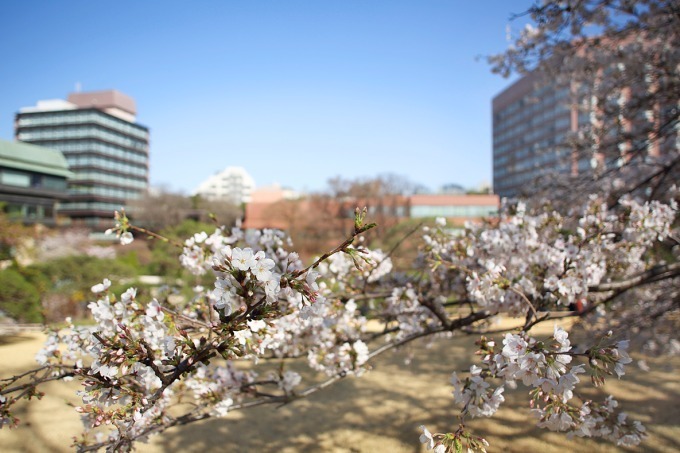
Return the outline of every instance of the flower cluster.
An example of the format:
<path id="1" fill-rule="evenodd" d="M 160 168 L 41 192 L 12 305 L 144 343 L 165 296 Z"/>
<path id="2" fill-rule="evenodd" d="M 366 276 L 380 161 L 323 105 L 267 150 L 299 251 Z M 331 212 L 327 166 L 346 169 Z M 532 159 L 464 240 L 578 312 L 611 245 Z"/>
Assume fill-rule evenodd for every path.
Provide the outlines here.
<path id="1" fill-rule="evenodd" d="M 387 336 L 386 341 L 390 341 L 394 339 L 399 340 L 403 339 L 415 334 L 427 331 L 431 326 L 436 325 L 436 318 L 433 312 L 422 304 L 418 294 L 412 283 L 407 283 L 405 287 L 395 287 L 389 296 L 385 299 L 383 315 L 386 320 L 391 323 L 393 321 L 397 323 L 398 327 L 396 331 L 393 335 Z"/>
<path id="2" fill-rule="evenodd" d="M 438 433 L 432 434 L 423 424 L 418 428 L 422 433 L 419 438 L 420 443 L 425 445 L 428 450 L 432 450 L 436 453 L 461 452 L 464 448 L 469 452 L 478 451 L 476 452 L 486 453 L 486 449 L 489 445 L 486 439 L 473 435 L 462 426 L 454 433 L 445 433 L 447 434 Z"/>
<path id="3" fill-rule="evenodd" d="M 216 274 L 215 289 L 212 294 L 214 301 L 214 307 L 222 312 L 224 316 L 229 316 L 234 309 L 246 310 L 246 301 L 252 301 L 257 293 L 264 292 L 266 300 L 270 302 L 275 301 L 280 290 L 281 275 L 272 271 L 276 263 L 272 259 L 266 258 L 263 251 L 254 252 L 251 248 L 242 249 L 237 247 L 233 248 L 226 246 L 215 254 L 213 258 L 213 268 Z"/>
<path id="4" fill-rule="evenodd" d="M 581 380 L 578 376 L 586 372 L 586 364 L 572 365 L 574 357 L 582 356 L 588 359 L 592 377 L 601 376 L 603 370 L 611 374 L 608 367 L 612 367 L 617 375 L 623 375 L 623 366 L 631 361 L 626 351 L 628 344 L 625 340 L 612 345 L 596 348 L 580 354 L 574 352 L 566 331 L 556 325 L 552 338 L 548 341 L 540 341 L 524 333 L 516 334 L 507 333 L 503 339 L 501 349 L 497 350 L 496 343 L 483 337 L 479 342 L 482 359 L 482 367 L 472 365 L 468 378 L 462 379 L 454 372 L 451 379 L 454 400 L 462 409 L 462 413 L 475 417 L 491 417 L 504 400 L 503 394 L 505 386 L 516 387 L 518 381 L 530 388 L 532 410 L 538 419 L 538 426 L 549 430 L 566 432 L 583 437 L 602 437 L 622 445 L 637 445 L 644 437 L 644 427 L 637 421 L 629 422 L 625 413 L 615 412 L 616 402 L 610 397 L 604 405 L 588 401 L 579 406 L 572 403 L 576 386 Z M 504 384 L 492 390 L 488 382 L 489 378 L 500 378 Z"/>
<path id="5" fill-rule="evenodd" d="M 393 268 L 392 260 L 382 250 L 378 249 L 371 250 L 364 247 L 356 248 L 350 246 L 345 253 L 337 254 L 331 256 L 319 266 L 319 272 L 328 278 L 330 284 L 336 286 L 341 290 L 347 289 L 348 283 L 350 287 L 358 280 L 374 283 L 389 274 Z"/>
<path id="6" fill-rule="evenodd" d="M 544 212 L 531 216 L 521 204 L 511 215 L 505 214 L 493 229 L 485 225 L 469 225 L 465 236 L 461 238 L 439 229 L 434 232 L 428 230 L 425 236 L 430 259 L 444 264 L 443 269 L 466 270 L 466 288 L 469 295 L 476 303 L 492 312 L 507 313 L 514 316 L 526 313 L 529 303 L 547 309 L 565 307 L 578 301 L 588 301 L 591 293 L 598 291 L 599 286 L 614 275 L 622 279 L 643 271 L 646 267 L 644 254 L 654 243 L 665 239 L 678 212 L 676 203 L 672 200 L 668 203 L 655 201 L 642 203 L 632 197 L 621 200 L 627 211 L 618 214 L 611 211 L 602 197 L 592 195 L 580 213 L 574 212 L 575 221 L 556 212 Z"/>
<path id="7" fill-rule="evenodd" d="M 129 231 L 130 227 L 129 221 L 125 213 L 125 209 L 121 209 L 121 211 L 114 211 L 114 217 L 115 225 L 113 228 L 106 230 L 105 234 L 110 235 L 115 233 L 121 244 L 122 245 L 127 245 L 133 242 L 134 238 L 131 232 Z"/>

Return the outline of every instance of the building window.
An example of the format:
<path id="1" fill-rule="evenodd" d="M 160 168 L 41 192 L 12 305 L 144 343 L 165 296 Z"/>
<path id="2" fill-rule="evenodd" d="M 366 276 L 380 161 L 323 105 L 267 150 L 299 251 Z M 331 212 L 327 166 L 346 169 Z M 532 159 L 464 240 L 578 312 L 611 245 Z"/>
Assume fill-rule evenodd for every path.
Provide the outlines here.
<path id="1" fill-rule="evenodd" d="M 0 174 L 0 183 L 7 185 L 22 187 L 31 187 L 31 179 L 30 174 L 8 170 L 3 170 Z"/>
<path id="2" fill-rule="evenodd" d="M 64 178 L 60 178 L 51 176 L 43 176 L 42 184 L 44 188 L 55 190 L 66 190 L 66 181 Z"/>

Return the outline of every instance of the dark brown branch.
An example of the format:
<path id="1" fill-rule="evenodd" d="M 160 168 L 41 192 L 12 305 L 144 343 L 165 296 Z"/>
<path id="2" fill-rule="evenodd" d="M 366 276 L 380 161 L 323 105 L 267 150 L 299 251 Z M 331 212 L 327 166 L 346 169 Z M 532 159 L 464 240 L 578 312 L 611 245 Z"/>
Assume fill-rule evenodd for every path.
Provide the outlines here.
<path id="1" fill-rule="evenodd" d="M 434 314 L 444 327 L 446 330 L 450 325 L 450 321 L 446 312 L 443 306 L 435 299 L 425 297 L 427 298 L 419 299 L 420 304 L 425 307 Z"/>
<path id="2" fill-rule="evenodd" d="M 14 392 L 24 390 L 31 387 L 36 387 L 41 384 L 52 381 L 59 380 L 63 379 L 67 377 L 72 377 L 77 374 L 73 371 L 70 371 L 56 376 L 51 376 L 35 378 L 33 381 L 25 384 L 18 385 L 13 387 L 5 388 L 0 391 L 0 394 L 7 395 Z M 54 367 L 43 367 L 39 370 L 47 369 L 51 369 Z M 29 373 L 24 373 L 22 377 L 26 376 Z M 74 367 L 68 367 L 68 368 L 72 370 Z M 40 372 L 36 370 L 32 370 L 35 371 Z M 65 365 L 64 368 L 67 368 Z M 18 380 L 22 378 L 18 378 Z"/>
<path id="3" fill-rule="evenodd" d="M 630 278 L 624 280 L 608 283 L 603 283 L 589 287 L 589 292 L 603 292 L 625 290 L 637 286 L 655 282 L 660 280 L 672 278 L 680 276 L 680 262 L 654 266 L 650 269 Z"/>

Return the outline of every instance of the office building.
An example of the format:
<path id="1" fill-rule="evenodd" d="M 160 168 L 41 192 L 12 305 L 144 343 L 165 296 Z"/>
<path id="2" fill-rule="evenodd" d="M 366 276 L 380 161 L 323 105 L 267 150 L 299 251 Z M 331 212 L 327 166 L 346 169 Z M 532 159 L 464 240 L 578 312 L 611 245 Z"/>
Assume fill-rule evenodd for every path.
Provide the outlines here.
<path id="1" fill-rule="evenodd" d="M 652 77 L 646 77 L 637 83 L 606 95 L 606 103 L 598 98 L 604 94 L 596 91 L 603 78 L 617 76 L 606 72 L 594 75 L 592 83 L 577 83 L 573 81 L 567 86 L 551 81 L 540 80 L 538 74 L 533 73 L 519 79 L 493 99 L 493 191 L 503 197 L 527 196 L 535 193 L 536 189 L 553 186 L 558 179 L 569 184 L 576 182 L 575 178 L 586 175 L 600 174 L 620 166 L 634 158 L 644 157 L 638 161 L 650 162 L 663 157 L 678 149 L 680 127 L 672 119 L 678 103 L 671 102 L 667 105 L 659 103 L 636 104 L 636 99 L 643 99 L 656 88 Z"/>
<path id="2" fill-rule="evenodd" d="M 493 191 L 503 197 L 512 197 L 523 194 L 525 190 L 532 190 L 537 179 L 549 173 L 574 174 L 590 165 L 589 159 L 573 163 L 571 147 L 566 146 L 568 133 L 577 131 L 580 124 L 588 121 L 588 114 L 580 114 L 570 103 L 569 89 L 540 84 L 536 75 L 531 74 L 518 80 L 493 99 Z"/>
<path id="3" fill-rule="evenodd" d="M 73 176 L 62 153 L 56 150 L 17 142 L 11 142 L 0 140 L 0 208 L 9 219 L 21 221 L 25 223 L 41 223 L 47 225 L 55 225 L 57 221 L 57 211 L 60 203 L 67 199 L 67 179 Z"/>
<path id="4" fill-rule="evenodd" d="M 16 114 L 15 131 L 17 140 L 55 149 L 61 151 L 74 175 L 68 184 L 69 201 L 61 205 L 60 214 L 70 217 L 74 223 L 99 228 L 111 225 L 114 211 L 125 206 L 128 201 L 139 197 L 148 189 L 149 169 L 149 131 L 147 127 L 136 123 L 136 106 L 133 98 L 114 90 L 71 93 L 66 100 L 55 100 L 39 101 L 36 106 L 23 108 Z"/>

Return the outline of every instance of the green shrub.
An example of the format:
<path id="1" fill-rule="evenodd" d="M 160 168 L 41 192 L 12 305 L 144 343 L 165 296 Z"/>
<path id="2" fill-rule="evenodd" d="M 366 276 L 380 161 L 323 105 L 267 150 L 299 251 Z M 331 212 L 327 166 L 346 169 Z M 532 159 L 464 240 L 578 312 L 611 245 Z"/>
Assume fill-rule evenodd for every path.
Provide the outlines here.
<path id="1" fill-rule="evenodd" d="M 149 274 L 157 275 L 161 275 L 172 278 L 186 277 L 186 273 L 177 259 L 182 252 L 176 245 L 158 240 L 151 240 L 149 243 L 152 255 L 152 259 L 147 268 Z M 161 230 L 160 234 L 174 243 L 182 243 L 188 238 L 197 233 L 204 231 L 210 234 L 214 232 L 216 228 L 215 224 L 204 223 L 191 220 L 186 220 L 178 225 Z"/>
<path id="2" fill-rule="evenodd" d="M 30 266 L 26 270 L 31 273 L 31 279 L 35 278 L 37 284 L 38 275 L 42 275 L 49 280 L 50 284 L 48 291 L 60 290 L 69 291 L 88 291 L 94 285 L 100 282 L 105 278 L 115 281 L 117 279 L 134 277 L 137 273 L 135 266 L 112 259 L 104 259 L 80 255 L 61 258 Z"/>
<path id="3" fill-rule="evenodd" d="M 21 322 L 42 322 L 43 318 L 41 310 L 40 295 L 37 289 L 18 272 L 11 268 L 0 271 L 0 309 L 8 316 Z"/>

